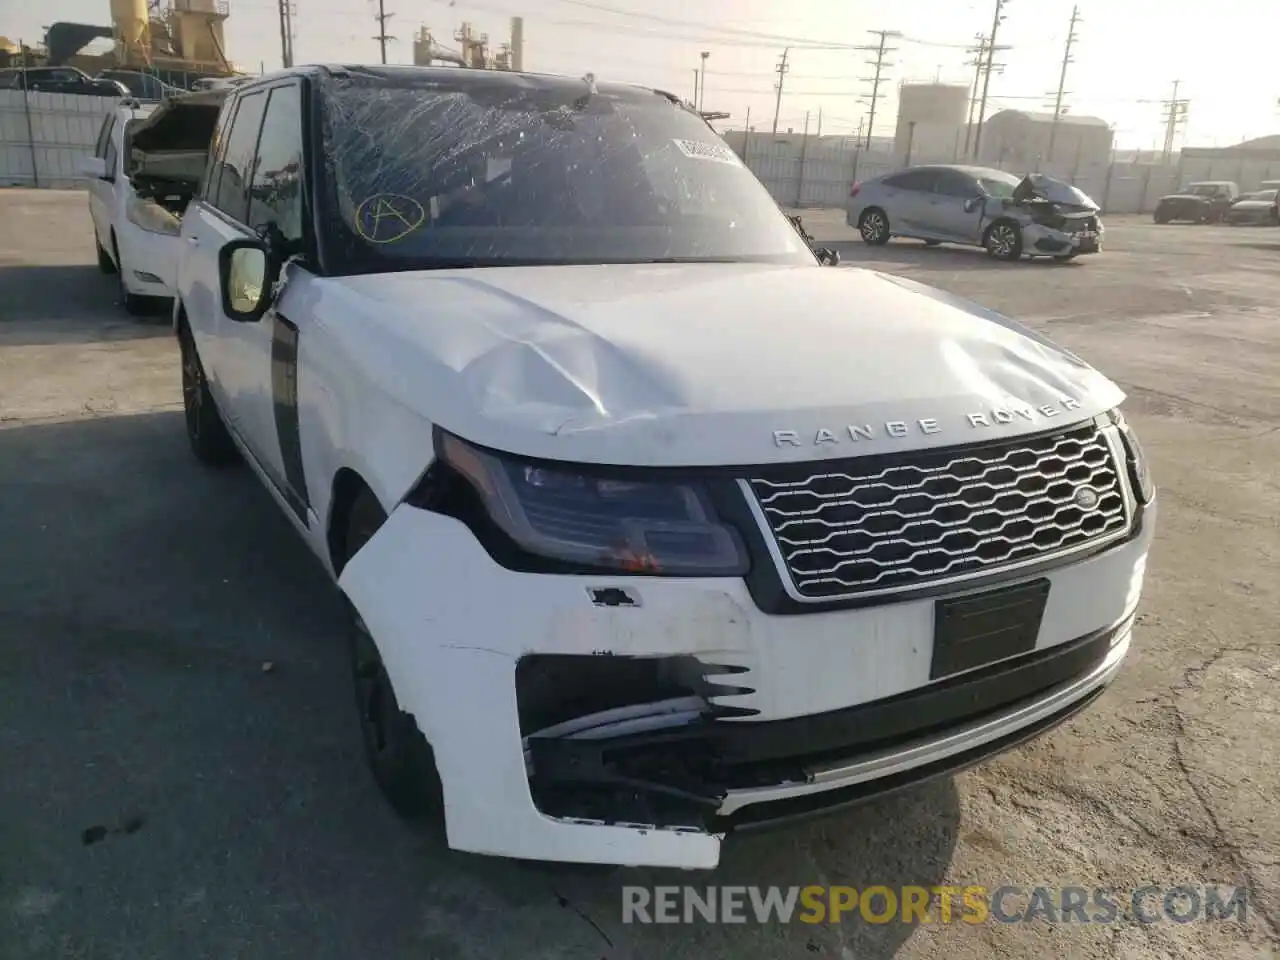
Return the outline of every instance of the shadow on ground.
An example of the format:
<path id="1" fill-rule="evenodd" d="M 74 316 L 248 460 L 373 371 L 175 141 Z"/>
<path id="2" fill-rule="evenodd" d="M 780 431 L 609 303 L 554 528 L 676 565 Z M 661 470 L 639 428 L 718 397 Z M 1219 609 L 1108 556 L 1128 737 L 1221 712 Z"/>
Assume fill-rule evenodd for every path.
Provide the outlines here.
<path id="1" fill-rule="evenodd" d="M 921 265 L 935 269 L 978 270 L 1005 270 L 1030 267 L 1073 268 L 1088 261 L 1089 255 L 1070 261 L 1058 261 L 1045 257 L 1025 258 L 1015 263 L 994 260 L 983 249 L 948 245 L 928 246 L 919 241 L 895 240 L 883 246 L 870 246 L 860 241 L 828 241 L 818 244 L 838 250 L 843 264 L 873 266 L 880 264 Z"/>
<path id="2" fill-rule="evenodd" d="M 727 844 L 722 868 L 711 874 L 527 864 L 449 852 L 439 824 L 411 830 L 383 805 L 363 764 L 338 597 L 321 570 L 247 469 L 212 471 L 196 466 L 187 449 L 180 412 L 0 429 L 0 590 L 5 645 L 0 667 L 0 938 L 6 958 L 135 957 L 471 960 L 478 957 L 561 958 L 890 958 L 911 932 L 902 924 L 659 926 L 623 926 L 620 887 L 625 884 L 933 884 L 943 876 L 957 843 L 960 804 L 947 780 L 834 818 Z"/>
<path id="3" fill-rule="evenodd" d="M 115 277 L 102 274 L 95 265 L 7 265 L 0 262 L 0 345 L 41 345 L 149 338 L 166 334 L 171 301 L 158 299 L 147 302 L 147 313 L 139 317 L 128 316 L 120 304 L 119 286 Z"/>

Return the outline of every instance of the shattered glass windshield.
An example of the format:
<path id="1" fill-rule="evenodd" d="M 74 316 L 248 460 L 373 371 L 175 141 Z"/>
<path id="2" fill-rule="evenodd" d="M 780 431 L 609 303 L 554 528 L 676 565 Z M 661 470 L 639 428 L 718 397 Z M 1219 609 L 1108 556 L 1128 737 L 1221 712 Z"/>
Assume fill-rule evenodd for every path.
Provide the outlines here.
<path id="1" fill-rule="evenodd" d="M 592 93 L 593 85 L 560 78 L 521 78 L 473 74 L 453 80 L 433 72 L 335 75 L 321 83 L 321 115 L 327 176 L 326 204 L 343 270 L 360 271 L 499 265 L 720 260 L 815 264 L 814 256 L 763 187 L 721 139 L 695 114 L 648 90 L 611 85 Z"/>

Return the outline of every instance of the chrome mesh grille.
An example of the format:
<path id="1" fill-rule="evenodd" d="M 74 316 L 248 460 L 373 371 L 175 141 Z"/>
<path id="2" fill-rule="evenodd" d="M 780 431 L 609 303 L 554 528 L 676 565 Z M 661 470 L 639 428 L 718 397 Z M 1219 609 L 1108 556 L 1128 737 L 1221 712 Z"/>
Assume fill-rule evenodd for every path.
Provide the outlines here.
<path id="1" fill-rule="evenodd" d="M 1059 433 L 965 448 L 844 461 L 820 473 L 810 473 L 814 466 L 749 481 L 799 595 L 811 600 L 834 599 L 926 585 L 930 582 L 983 574 L 1011 565 L 1084 549 L 1123 533 L 1129 525 L 1123 487 L 1111 448 L 1097 426 L 1091 423 Z M 1087 488 L 1096 495 L 1096 504 L 1080 493 Z"/>

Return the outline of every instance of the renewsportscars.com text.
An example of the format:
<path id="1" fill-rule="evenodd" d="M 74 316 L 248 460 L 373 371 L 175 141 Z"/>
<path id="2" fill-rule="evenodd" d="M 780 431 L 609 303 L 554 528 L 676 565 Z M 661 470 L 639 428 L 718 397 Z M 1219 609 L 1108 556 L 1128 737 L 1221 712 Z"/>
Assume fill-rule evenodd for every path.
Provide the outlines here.
<path id="1" fill-rule="evenodd" d="M 622 923 L 822 923 L 861 922 L 876 924 L 1024 923 L 1029 922 L 1103 924 L 1118 922 L 1158 923 L 1184 923 L 1246 919 L 1249 899 L 1246 887 L 1213 885 L 1144 886 L 1132 889 L 1073 886 L 939 886 L 865 887 L 812 885 L 803 887 L 722 886 L 701 888 L 670 886 L 622 888 Z"/>

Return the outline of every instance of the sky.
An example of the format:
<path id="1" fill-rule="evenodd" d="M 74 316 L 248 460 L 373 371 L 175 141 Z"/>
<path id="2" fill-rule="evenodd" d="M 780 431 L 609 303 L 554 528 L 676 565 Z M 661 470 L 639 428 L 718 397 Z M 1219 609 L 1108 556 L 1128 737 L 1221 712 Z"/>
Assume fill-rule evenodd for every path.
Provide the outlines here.
<path id="1" fill-rule="evenodd" d="M 731 113 L 723 128 L 741 128 L 749 109 L 751 126 L 768 130 L 775 110 L 774 68 L 785 47 L 791 46 L 778 129 L 816 130 L 820 112 L 823 134 L 852 134 L 866 115 L 875 50 L 856 49 L 880 41 L 872 31 L 898 31 L 902 36 L 890 38 L 875 134 L 893 135 L 897 83 L 940 80 L 970 85 L 975 74 L 966 48 L 991 29 L 994 0 L 651 0 L 383 0 L 388 15 L 388 63 L 412 63 L 412 36 L 425 25 L 441 46 L 457 49 L 454 33 L 465 20 L 496 44 L 508 39 L 510 16 L 525 18 L 525 69 L 649 84 L 691 98 L 702 51 L 707 53 L 703 108 Z M 1080 12 L 1063 101 L 1073 114 L 1098 116 L 1113 124 L 1118 148 L 1157 149 L 1164 140 L 1163 105 L 1177 80 L 1179 98 L 1189 100 L 1187 119 L 1175 143 L 1217 147 L 1280 131 L 1280 75 L 1272 66 L 1280 48 L 1280 4 L 1249 0 L 1204 2 L 1128 0 L 1005 0 L 996 60 L 1005 67 L 990 80 L 988 115 L 1002 108 L 1052 110 L 1073 6 Z M 294 0 L 294 62 L 378 62 L 377 0 Z M 276 0 L 229 0 L 226 43 L 231 60 L 247 72 L 281 65 Z M 60 20 L 106 24 L 109 0 L 0 0 L 0 35 L 39 39 L 48 23 Z"/>

